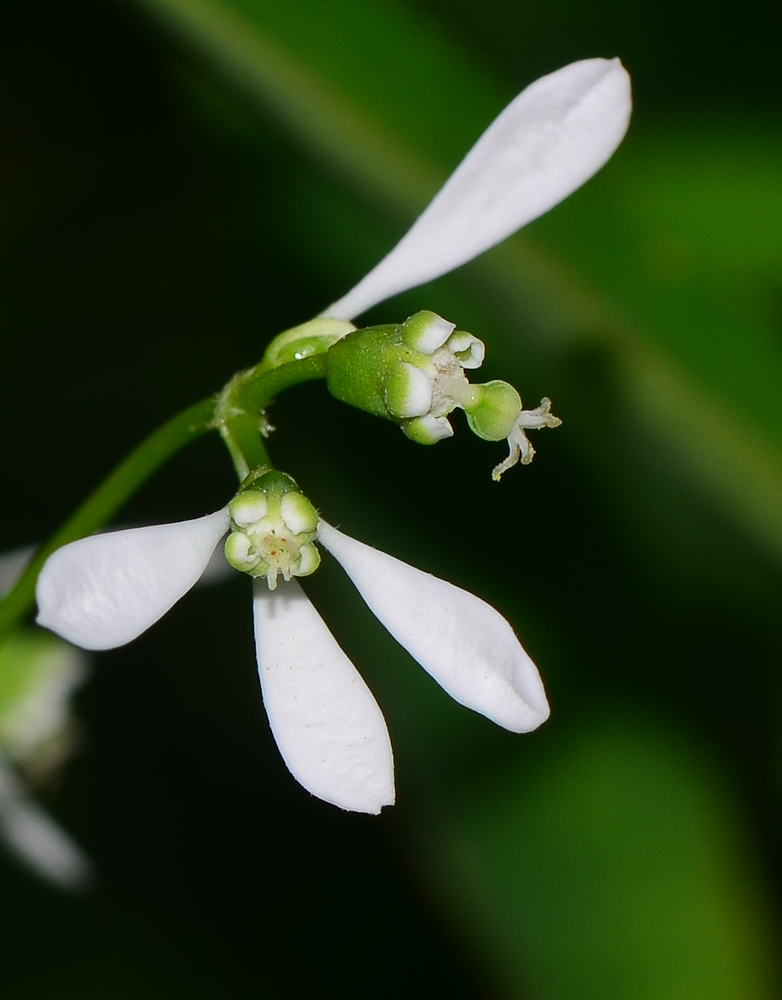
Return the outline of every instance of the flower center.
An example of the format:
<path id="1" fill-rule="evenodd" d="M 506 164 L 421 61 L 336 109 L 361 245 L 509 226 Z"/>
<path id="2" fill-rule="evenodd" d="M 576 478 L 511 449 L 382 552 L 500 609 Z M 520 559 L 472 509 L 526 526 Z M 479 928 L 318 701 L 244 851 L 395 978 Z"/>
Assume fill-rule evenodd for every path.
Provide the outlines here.
<path id="1" fill-rule="evenodd" d="M 288 582 L 293 576 L 305 576 L 313 573 L 320 563 L 320 555 L 314 543 L 317 536 L 318 513 L 308 499 L 300 493 L 291 479 L 281 473 L 267 472 L 253 482 L 251 488 L 243 490 L 228 506 L 233 528 L 225 543 L 225 556 L 233 567 L 254 577 L 265 577 L 270 590 L 276 589 L 279 574 Z"/>

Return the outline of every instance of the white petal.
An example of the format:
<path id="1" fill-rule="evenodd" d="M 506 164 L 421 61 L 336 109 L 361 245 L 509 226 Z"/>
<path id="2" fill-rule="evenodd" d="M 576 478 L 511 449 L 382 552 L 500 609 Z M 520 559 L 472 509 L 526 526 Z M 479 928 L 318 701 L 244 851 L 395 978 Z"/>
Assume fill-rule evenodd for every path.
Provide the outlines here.
<path id="1" fill-rule="evenodd" d="M 526 732 L 534 729 L 548 718 L 549 709 L 543 685 L 535 665 L 523 649 L 507 621 L 492 607 L 473 595 L 384 553 L 347 536 L 322 521 L 318 539 L 341 563 L 371 610 L 394 637 L 454 699 L 513 732 Z"/>
<path id="2" fill-rule="evenodd" d="M 271 593 L 261 580 L 255 583 L 254 606 L 257 657 L 264 702 L 275 739 L 290 773 L 312 794 L 343 809 L 375 814 L 394 801 L 393 757 L 385 722 L 375 699 L 300 587 L 292 580 Z"/>
<path id="3" fill-rule="evenodd" d="M 0 835 L 8 848 L 38 874 L 64 888 L 71 889 L 84 888 L 92 878 L 92 866 L 81 850 L 55 822 L 28 794 L 5 760 L 0 757 Z"/>
<path id="4" fill-rule="evenodd" d="M 194 520 L 125 530 L 88 537 L 64 546 L 49 557 L 39 576 L 36 593 L 39 610 L 37 621 L 76 645 L 89 649 L 109 649 L 131 641 L 157 621 L 196 583 L 206 567 L 219 540 L 229 527 L 230 519 L 226 509 Z"/>
<path id="5" fill-rule="evenodd" d="M 325 316 L 350 319 L 391 296 L 431 280 L 471 260 L 544 213 L 585 183 L 611 156 L 626 133 L 631 109 L 630 78 L 618 60 L 597 59 L 575 62 L 530 84 L 491 124 L 402 240 L 351 292 L 323 312 Z"/>

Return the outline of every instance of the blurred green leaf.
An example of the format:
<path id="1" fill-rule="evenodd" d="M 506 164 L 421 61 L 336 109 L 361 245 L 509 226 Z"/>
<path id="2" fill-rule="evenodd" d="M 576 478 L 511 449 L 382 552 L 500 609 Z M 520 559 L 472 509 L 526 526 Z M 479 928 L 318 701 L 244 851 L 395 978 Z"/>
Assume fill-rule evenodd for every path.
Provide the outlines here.
<path id="1" fill-rule="evenodd" d="M 60 674 L 69 660 L 70 648 L 63 641 L 46 632 L 30 630 L 11 634 L 0 646 L 0 731 L 6 718 L 13 713 L 20 702 L 39 685 L 46 685 L 48 681 Z"/>
<path id="2" fill-rule="evenodd" d="M 443 174 L 426 157 L 453 166 L 502 105 L 502 99 L 465 58 L 441 39 L 434 23 L 384 0 L 368 5 L 349 0 L 321 3 L 316 0 L 293 0 L 285 5 L 246 0 L 136 0 L 153 11 L 208 59 L 223 77 L 242 87 L 282 129 L 325 165 L 405 218 L 412 202 L 422 208 Z M 454 107 L 459 107 L 461 128 L 453 129 Z"/>
<path id="3" fill-rule="evenodd" d="M 575 729 L 548 745 L 548 753 L 478 784 L 430 816 L 415 834 L 423 869 L 448 911 L 461 917 L 476 948 L 488 957 L 502 994 L 553 1000 L 603 1000 L 607 997 L 637 1000 L 758 1000 L 779 995 L 773 947 L 767 933 L 767 904 L 752 865 L 750 847 L 722 778 L 689 743 L 646 718 L 631 719 L 623 709 L 621 722 L 609 717 Z"/>
<path id="4" fill-rule="evenodd" d="M 540 237 L 577 267 L 633 323 L 630 329 L 615 328 L 611 343 L 624 368 L 615 369 L 628 407 L 642 417 L 669 452 L 669 464 L 683 468 L 682 479 L 696 485 L 778 557 L 782 554 L 782 357 L 779 327 L 782 271 L 782 145 L 773 136 L 773 123 L 723 121 L 718 129 L 710 123 L 650 126 L 642 121 L 623 152 L 623 160 L 580 192 L 564 211 L 551 213 L 536 226 Z"/>

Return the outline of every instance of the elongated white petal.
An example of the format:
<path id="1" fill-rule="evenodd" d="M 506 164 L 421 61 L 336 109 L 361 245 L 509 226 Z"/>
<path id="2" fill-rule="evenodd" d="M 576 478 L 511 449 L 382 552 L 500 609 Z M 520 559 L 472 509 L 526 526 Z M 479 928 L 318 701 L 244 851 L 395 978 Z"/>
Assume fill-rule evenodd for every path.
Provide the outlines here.
<path id="1" fill-rule="evenodd" d="M 526 732 L 534 729 L 548 718 L 549 709 L 543 685 L 535 665 L 523 649 L 509 624 L 497 611 L 475 596 L 350 537 L 321 521 L 319 540 L 343 566 L 371 610 L 394 637 L 454 699 L 513 732 Z"/>
<path id="2" fill-rule="evenodd" d="M 90 862 L 78 846 L 30 796 L 8 762 L 0 756 L 0 837 L 8 848 L 39 875 L 65 889 L 82 889 L 90 882 L 93 872 Z"/>
<path id="3" fill-rule="evenodd" d="M 585 183 L 611 157 L 627 130 L 631 107 L 630 79 L 619 60 L 595 59 L 576 62 L 533 82 L 495 119 L 401 241 L 352 291 L 324 311 L 324 316 L 350 320 L 379 302 L 438 277 L 476 257 L 544 213 Z"/>
<path id="4" fill-rule="evenodd" d="M 58 550 L 47 560 L 39 576 L 36 593 L 39 610 L 37 622 L 75 644 L 87 649 L 109 649 L 130 642 L 157 621 L 196 583 L 206 567 L 219 540 L 228 529 L 230 520 L 226 509 L 204 517 L 187 521 L 118 531 L 84 538 Z"/>
<path id="5" fill-rule="evenodd" d="M 295 580 L 281 585 L 274 593 L 268 590 L 264 581 L 256 581 L 254 596 L 255 631 L 259 673 L 265 706 L 277 745 L 290 772 L 312 794 L 343 809 L 374 814 L 394 802 L 393 760 L 389 737 L 381 711 L 368 688 Z"/>

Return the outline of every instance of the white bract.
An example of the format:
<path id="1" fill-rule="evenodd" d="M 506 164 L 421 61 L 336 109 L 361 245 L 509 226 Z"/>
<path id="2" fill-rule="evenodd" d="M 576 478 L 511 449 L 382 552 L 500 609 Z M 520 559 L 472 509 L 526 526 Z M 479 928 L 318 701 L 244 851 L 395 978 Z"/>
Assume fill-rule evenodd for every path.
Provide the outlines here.
<path id="1" fill-rule="evenodd" d="M 631 109 L 630 79 L 618 59 L 608 60 L 598 58 L 579 61 L 537 80 L 518 95 L 490 125 L 415 223 L 389 254 L 346 295 L 324 311 L 324 315 L 348 321 L 391 296 L 429 281 L 471 260 L 549 210 L 582 185 L 608 161 L 627 131 Z"/>
<path id="2" fill-rule="evenodd" d="M 316 564 L 310 520 L 297 508 L 252 506 L 259 500 L 240 493 L 241 504 L 195 520 L 104 534 L 74 542 L 55 552 L 43 568 L 38 585 L 39 623 L 87 649 L 106 649 L 128 642 L 158 620 L 199 578 L 224 532 L 234 526 L 227 552 L 230 562 L 256 576 L 254 606 L 258 665 L 266 708 L 277 743 L 292 774 L 312 793 L 345 809 L 374 813 L 394 801 L 392 751 L 383 716 L 362 679 L 292 577 L 309 573 Z M 351 292 L 323 312 L 336 321 L 333 342 L 354 328 L 348 321 L 380 301 L 442 275 L 493 246 L 564 199 L 606 163 L 626 132 L 630 111 L 630 80 L 618 60 L 591 59 L 575 63 L 532 83 L 494 121 L 403 239 Z M 321 520 L 317 529 L 319 542 L 340 562 L 375 615 L 404 648 L 458 701 L 513 732 L 531 731 L 547 718 L 549 710 L 539 673 L 500 614 L 474 596 L 345 535 Z M 522 420 L 514 414 L 509 441 L 512 455 L 529 453 L 523 427 L 553 425 L 545 405 Z M 417 372 L 407 372 L 403 395 L 415 398 L 416 410 L 443 419 Z M 479 434 L 492 434 L 489 394 L 483 411 L 473 410 Z M 465 354 L 464 368 L 480 362 L 473 343 L 453 346 Z"/>
<path id="3" fill-rule="evenodd" d="M 348 810 L 376 813 L 394 801 L 392 750 L 382 713 L 361 677 L 295 581 L 285 581 L 269 590 L 265 573 L 254 581 L 254 611 L 258 665 L 266 710 L 282 756 L 295 777 L 314 795 Z M 340 562 L 375 615 L 405 649 L 457 700 L 513 732 L 527 732 L 544 722 L 550 712 L 539 674 L 502 615 L 477 597 L 349 537 L 320 520 L 318 540 Z M 227 509 L 200 519 L 97 535 L 63 546 L 48 559 L 38 581 L 38 623 L 89 649 L 109 649 L 132 640 L 160 618 L 183 593 L 190 589 L 206 566 L 229 521 Z M 182 548 L 183 559 L 176 559 L 176 547 Z"/>

